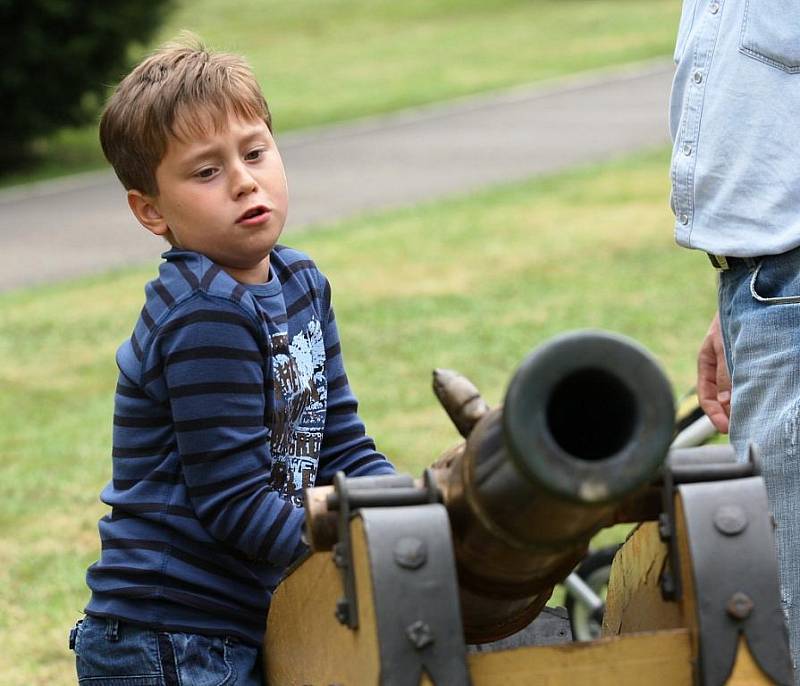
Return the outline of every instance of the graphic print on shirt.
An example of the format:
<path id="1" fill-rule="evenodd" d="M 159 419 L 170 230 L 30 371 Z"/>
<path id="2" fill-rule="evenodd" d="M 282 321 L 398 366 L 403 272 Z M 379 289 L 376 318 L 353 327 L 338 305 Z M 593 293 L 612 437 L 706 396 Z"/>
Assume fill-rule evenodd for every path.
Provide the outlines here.
<path id="1" fill-rule="evenodd" d="M 272 335 L 273 349 L 273 375 L 275 386 L 275 408 L 272 425 L 271 448 L 273 460 L 271 478 L 273 488 L 296 505 L 301 507 L 303 489 L 314 485 L 323 435 L 327 397 L 327 388 L 325 376 L 325 349 L 321 326 L 317 319 L 312 319 L 305 330 L 295 335 L 290 342 L 285 332 Z"/>

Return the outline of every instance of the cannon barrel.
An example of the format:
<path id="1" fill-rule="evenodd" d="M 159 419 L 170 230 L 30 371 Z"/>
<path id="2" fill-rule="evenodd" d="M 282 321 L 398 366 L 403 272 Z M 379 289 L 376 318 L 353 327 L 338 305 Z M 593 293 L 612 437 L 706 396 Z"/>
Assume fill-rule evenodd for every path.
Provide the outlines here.
<path id="1" fill-rule="evenodd" d="M 564 579 L 585 554 L 592 535 L 612 522 L 618 506 L 656 479 L 672 439 L 675 416 L 671 386 L 653 357 L 641 346 L 625 337 L 597 331 L 580 331 L 556 337 L 532 352 L 513 375 L 501 407 L 489 409 L 468 380 L 451 372 L 434 372 L 434 389 L 465 440 L 434 463 L 430 469 L 450 518 L 465 636 L 469 643 L 483 643 L 503 638 L 526 626 L 543 608 L 555 584 Z M 307 491 L 308 535 L 315 550 L 329 548 L 336 539 L 335 520 L 329 515 L 336 496 L 323 487 Z M 407 489 L 411 482 L 392 476 L 394 488 Z"/>
<path id="2" fill-rule="evenodd" d="M 671 387 L 659 365 L 641 346 L 625 338 L 603 332 L 583 331 L 559 336 L 534 351 L 517 370 L 508 387 L 502 408 L 485 411 L 468 433 L 467 441 L 432 465 L 450 517 L 461 592 L 462 614 L 467 639 L 475 643 L 493 640 L 511 634 L 529 623 L 547 602 L 554 585 L 566 577 L 583 555 L 593 534 L 611 522 L 617 505 L 653 480 L 667 454 L 673 433 L 674 409 Z"/>

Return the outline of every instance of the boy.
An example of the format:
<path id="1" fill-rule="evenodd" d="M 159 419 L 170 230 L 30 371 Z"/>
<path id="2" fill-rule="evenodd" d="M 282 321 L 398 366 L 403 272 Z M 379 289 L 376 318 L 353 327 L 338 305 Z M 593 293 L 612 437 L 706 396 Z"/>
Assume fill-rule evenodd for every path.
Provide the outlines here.
<path id="1" fill-rule="evenodd" d="M 270 597 L 285 568 L 302 553 L 302 488 L 330 481 L 339 469 L 352 476 L 394 471 L 366 434 L 344 371 L 328 282 L 307 256 L 276 244 L 285 221 L 288 201 L 283 165 L 272 134 L 269 109 L 250 69 L 238 56 L 210 53 L 197 43 L 169 44 L 138 65 L 120 84 L 106 106 L 99 129 L 103 150 L 127 190 L 128 204 L 141 225 L 171 243 L 157 278 L 145 287 L 146 301 L 132 334 L 116 354 L 120 371 L 115 400 L 112 480 L 100 497 L 113 509 L 99 523 L 103 554 L 86 575 L 92 593 L 85 615 L 71 634 L 79 678 L 93 684 L 261 684 L 260 649 Z"/>

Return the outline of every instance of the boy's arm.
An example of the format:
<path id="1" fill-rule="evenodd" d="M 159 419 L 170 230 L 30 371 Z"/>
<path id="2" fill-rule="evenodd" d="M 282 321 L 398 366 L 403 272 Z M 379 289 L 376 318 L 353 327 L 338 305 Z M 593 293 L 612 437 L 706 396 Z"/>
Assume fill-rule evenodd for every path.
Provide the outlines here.
<path id="1" fill-rule="evenodd" d="M 373 439 L 366 434 L 365 426 L 358 414 L 358 402 L 350 387 L 345 370 L 334 312 L 330 302 L 330 287 L 326 279 L 323 298 L 327 311 L 323 333 L 325 344 L 328 399 L 325 428 L 323 437 L 317 484 L 322 485 L 331 483 L 336 472 L 343 471 L 349 476 L 360 476 L 395 473 L 394 467 L 381 453 L 377 452 Z"/>
<path id="2" fill-rule="evenodd" d="M 257 326 L 245 312 L 233 303 L 200 296 L 195 298 L 163 326 L 155 343 L 148 389 L 163 397 L 170 407 L 187 493 L 202 524 L 211 535 L 244 553 L 248 558 L 263 560 L 275 566 L 285 566 L 303 550 L 300 538 L 303 512 L 273 490 L 269 480 L 271 464 L 268 433 L 265 425 L 264 352 Z"/>

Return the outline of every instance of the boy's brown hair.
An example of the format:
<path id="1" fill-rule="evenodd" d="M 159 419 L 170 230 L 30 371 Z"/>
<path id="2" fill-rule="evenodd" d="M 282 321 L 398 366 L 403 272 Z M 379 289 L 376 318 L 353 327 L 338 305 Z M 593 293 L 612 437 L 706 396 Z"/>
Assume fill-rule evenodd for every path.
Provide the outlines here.
<path id="1" fill-rule="evenodd" d="M 265 99 L 250 67 L 242 57 L 232 54 L 211 52 L 194 36 L 186 34 L 177 41 L 166 44 L 144 60 L 121 81 L 107 103 L 100 120 L 100 139 L 103 151 L 126 190 L 135 189 L 153 197 L 158 194 L 155 172 L 165 154 L 170 137 L 185 141 L 214 129 L 232 115 L 245 120 L 262 119 L 272 131 L 271 116 Z"/>

